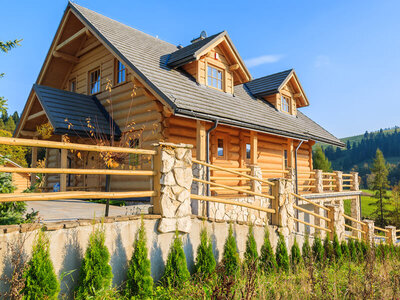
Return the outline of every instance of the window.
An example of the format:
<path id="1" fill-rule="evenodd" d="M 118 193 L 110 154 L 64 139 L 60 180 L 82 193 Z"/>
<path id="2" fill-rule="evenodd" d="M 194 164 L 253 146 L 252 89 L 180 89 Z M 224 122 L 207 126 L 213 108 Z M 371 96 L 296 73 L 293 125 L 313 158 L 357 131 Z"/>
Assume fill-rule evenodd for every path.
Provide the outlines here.
<path id="1" fill-rule="evenodd" d="M 217 153 L 218 157 L 224 157 L 224 140 L 222 139 L 218 139 L 218 148 Z"/>
<path id="2" fill-rule="evenodd" d="M 288 168 L 288 151 L 286 150 L 284 150 L 284 165 L 285 169 Z"/>
<path id="3" fill-rule="evenodd" d="M 138 166 L 139 164 L 139 154 L 130 154 L 129 157 L 129 166 Z M 129 141 L 129 147 L 135 149 L 136 149 L 139 147 L 139 143 L 140 143 L 138 138 L 134 138 Z"/>
<path id="4" fill-rule="evenodd" d="M 76 80 L 74 79 L 70 81 L 69 87 L 69 91 L 74 92 L 76 92 Z"/>
<path id="5" fill-rule="evenodd" d="M 89 92 L 90 94 L 94 94 L 100 92 L 100 69 L 97 69 L 89 73 Z"/>
<path id="6" fill-rule="evenodd" d="M 207 75 L 208 81 L 208 86 L 209 86 L 222 90 L 222 71 L 210 66 L 208 66 L 208 77 Z"/>
<path id="7" fill-rule="evenodd" d="M 246 159 L 250 159 L 251 157 L 251 144 L 248 144 L 247 142 L 246 147 Z"/>
<path id="8" fill-rule="evenodd" d="M 126 81 L 126 67 L 119 61 L 117 61 L 116 76 L 116 80 L 117 84 L 121 83 Z"/>
<path id="9" fill-rule="evenodd" d="M 281 110 L 284 112 L 290 113 L 290 98 L 289 98 L 285 96 L 281 96 Z"/>

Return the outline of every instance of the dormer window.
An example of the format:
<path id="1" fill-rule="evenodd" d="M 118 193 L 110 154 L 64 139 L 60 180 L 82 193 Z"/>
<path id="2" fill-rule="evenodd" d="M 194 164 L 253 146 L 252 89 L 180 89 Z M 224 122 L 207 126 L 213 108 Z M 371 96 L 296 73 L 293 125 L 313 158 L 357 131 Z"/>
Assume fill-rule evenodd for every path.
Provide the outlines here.
<path id="1" fill-rule="evenodd" d="M 208 73 L 207 80 L 208 86 L 209 86 L 222 90 L 222 71 L 214 67 L 210 66 L 208 66 Z"/>
<path id="2" fill-rule="evenodd" d="M 285 96 L 281 96 L 281 111 L 288 113 L 290 113 L 290 104 L 291 102 L 289 97 Z"/>

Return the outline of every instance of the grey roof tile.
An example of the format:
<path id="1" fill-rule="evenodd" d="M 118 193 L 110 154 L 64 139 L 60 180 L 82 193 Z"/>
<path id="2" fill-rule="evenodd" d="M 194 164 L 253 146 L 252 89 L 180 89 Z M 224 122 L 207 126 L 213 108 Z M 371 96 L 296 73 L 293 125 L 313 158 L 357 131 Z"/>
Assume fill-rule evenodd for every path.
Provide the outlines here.
<path id="1" fill-rule="evenodd" d="M 246 87 L 249 89 L 252 94 L 261 97 L 274 94 L 279 92 L 279 89 L 288 77 L 293 72 L 293 68 L 285 71 L 258 78 L 246 83 Z"/>

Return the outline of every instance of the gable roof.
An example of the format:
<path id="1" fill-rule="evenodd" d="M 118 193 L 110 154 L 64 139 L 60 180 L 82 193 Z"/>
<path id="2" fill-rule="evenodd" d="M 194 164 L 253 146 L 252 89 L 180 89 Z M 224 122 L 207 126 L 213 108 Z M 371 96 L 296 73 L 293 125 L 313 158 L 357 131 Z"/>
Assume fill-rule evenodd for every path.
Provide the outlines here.
<path id="1" fill-rule="evenodd" d="M 84 136 L 88 136 L 91 131 L 100 136 L 104 135 L 108 137 L 112 134 L 110 122 L 113 122 L 114 134 L 115 137 L 120 137 L 121 133 L 119 128 L 111 119 L 108 113 L 95 96 L 90 96 L 35 84 L 33 89 L 53 128 L 55 133 L 60 135 L 64 134 Z M 93 127 L 95 128 L 88 128 L 88 120 Z"/>
<path id="2" fill-rule="evenodd" d="M 176 46 L 149 35 L 83 7 L 73 3 L 69 2 L 68 6 L 83 24 L 122 62 L 130 69 L 133 73 L 160 101 L 170 106 L 176 115 L 199 118 L 212 121 L 218 119 L 222 123 L 284 136 L 293 138 L 306 140 L 310 139 L 340 146 L 345 146 L 342 142 L 318 125 L 299 112 L 296 117 L 279 112 L 270 104 L 252 94 L 248 88 L 242 84 L 234 87 L 234 95 L 206 87 L 197 83 L 193 77 L 178 69 L 171 68 L 167 65 L 168 57 L 178 50 Z"/>
<path id="3" fill-rule="evenodd" d="M 258 78 L 246 83 L 246 86 L 253 95 L 262 97 L 278 93 L 279 90 L 286 81 L 289 76 L 293 73 L 293 69 L 289 69 L 281 72 L 262 77 Z"/>

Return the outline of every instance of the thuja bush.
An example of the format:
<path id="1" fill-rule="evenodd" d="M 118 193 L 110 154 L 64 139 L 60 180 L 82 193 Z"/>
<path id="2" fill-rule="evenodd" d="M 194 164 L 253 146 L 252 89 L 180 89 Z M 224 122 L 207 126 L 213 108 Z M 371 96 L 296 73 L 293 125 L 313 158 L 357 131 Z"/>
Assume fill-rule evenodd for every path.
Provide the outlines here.
<path id="1" fill-rule="evenodd" d="M 254 229 L 253 225 L 249 225 L 249 231 L 247 237 L 246 245 L 246 249 L 244 254 L 245 262 L 247 266 L 253 265 L 257 265 L 258 258 L 258 254 L 256 241 L 254 235 Z"/>
<path id="2" fill-rule="evenodd" d="M 362 262 L 364 259 L 363 251 L 362 249 L 361 242 L 359 240 L 355 240 L 354 243 L 355 248 L 356 252 L 356 261 Z"/>
<path id="3" fill-rule="evenodd" d="M 190 274 L 188 270 L 187 265 L 185 254 L 183 248 L 183 244 L 179 234 L 178 230 L 176 230 L 173 243 L 172 244 L 168 256 L 164 274 L 161 280 L 162 284 L 166 287 L 180 287 L 190 278 Z"/>
<path id="4" fill-rule="evenodd" d="M 286 245 L 284 238 L 282 234 L 279 234 L 279 237 L 276 250 L 276 260 L 278 268 L 286 272 L 290 271 L 289 270 L 290 265 L 289 264 L 289 260 L 288 253 Z"/>
<path id="5" fill-rule="evenodd" d="M 328 233 L 325 237 L 323 245 L 324 249 L 324 255 L 325 259 L 327 262 L 331 262 L 334 259 L 333 246 L 329 238 L 329 237 Z"/>
<path id="6" fill-rule="evenodd" d="M 148 252 L 146 235 L 143 218 L 142 218 L 140 227 L 138 231 L 137 238 L 134 244 L 134 248 L 130 262 L 129 260 L 128 268 L 126 284 L 126 295 L 130 297 L 136 297 L 141 299 L 150 298 L 153 294 L 153 280 L 151 276 L 151 263 L 148 257 Z"/>
<path id="7" fill-rule="evenodd" d="M 334 236 L 332 243 L 333 251 L 333 256 L 335 261 L 338 262 L 342 260 L 342 251 L 337 234 L 335 231 Z"/>
<path id="8" fill-rule="evenodd" d="M 195 267 L 195 273 L 202 278 L 209 276 L 214 272 L 216 267 L 216 263 L 212 248 L 211 238 L 209 236 L 205 227 L 201 230 L 200 237 L 200 244 L 197 250 L 197 253 Z"/>
<path id="9" fill-rule="evenodd" d="M 265 227 L 264 236 L 264 240 L 260 253 L 260 267 L 262 271 L 266 274 L 268 274 L 277 270 L 277 265 L 276 260 L 270 240 L 269 236 L 269 232 L 267 226 Z"/>
<path id="10" fill-rule="evenodd" d="M 302 248 L 302 254 L 303 260 L 304 262 L 308 262 L 310 261 L 312 256 L 311 247 L 309 241 L 309 237 L 308 232 L 305 236 L 304 241 Z"/>
<path id="11" fill-rule="evenodd" d="M 357 253 L 355 245 L 353 239 L 349 238 L 347 243 L 349 251 L 350 257 L 349 257 L 352 261 L 356 261 L 357 259 Z"/>
<path id="12" fill-rule="evenodd" d="M 53 264 L 50 258 L 50 252 L 49 248 L 50 246 L 49 239 L 42 230 L 39 230 L 33 246 L 32 256 L 27 265 L 27 268 L 23 275 L 23 279 L 25 280 L 25 285 L 21 293 L 23 295 L 23 299 L 56 299 L 60 289 L 58 280 L 54 270 Z"/>
<path id="13" fill-rule="evenodd" d="M 343 260 L 344 259 L 350 260 L 351 258 L 349 250 L 348 245 L 345 240 L 341 242 L 341 248 Z"/>
<path id="14" fill-rule="evenodd" d="M 110 254 L 105 244 L 105 234 L 103 226 L 99 227 L 93 227 L 93 230 L 89 238 L 89 243 L 84 257 L 82 263 L 78 283 L 76 290 L 76 299 L 85 299 L 97 296 L 98 293 L 102 293 L 106 290 L 110 289 L 113 275 L 111 267 L 109 263 L 110 259 Z"/>
<path id="15" fill-rule="evenodd" d="M 301 263 L 302 259 L 299 246 L 295 237 L 291 250 L 291 265 L 293 270 L 296 271 L 299 267 Z"/>
<path id="16" fill-rule="evenodd" d="M 314 260 L 318 263 L 319 263 L 323 262 L 324 256 L 324 250 L 322 242 L 319 236 L 317 236 L 319 235 L 315 236 L 314 241 L 312 247 L 312 252 Z"/>
<path id="17" fill-rule="evenodd" d="M 233 232 L 232 224 L 230 224 L 227 238 L 224 247 L 223 257 L 222 262 L 223 262 L 224 270 L 226 275 L 229 276 L 235 275 L 239 268 L 240 263 L 238 251 L 236 241 Z"/>

